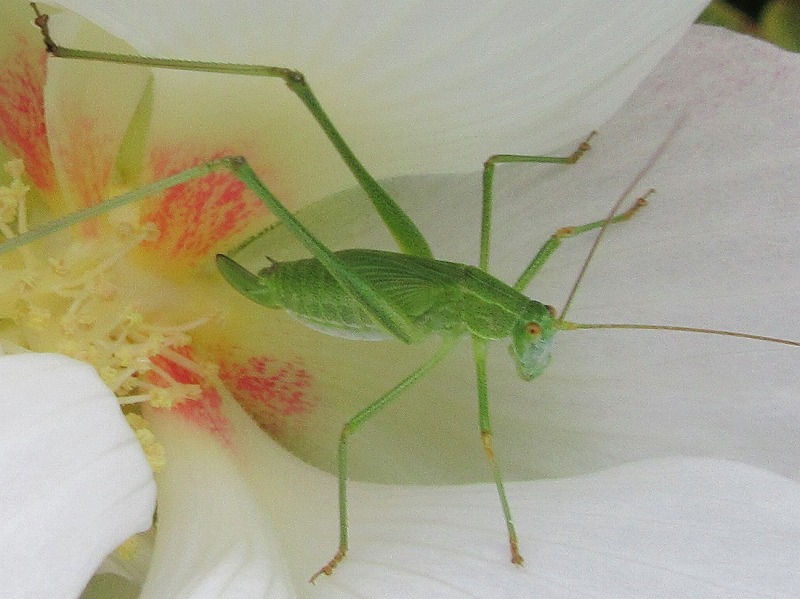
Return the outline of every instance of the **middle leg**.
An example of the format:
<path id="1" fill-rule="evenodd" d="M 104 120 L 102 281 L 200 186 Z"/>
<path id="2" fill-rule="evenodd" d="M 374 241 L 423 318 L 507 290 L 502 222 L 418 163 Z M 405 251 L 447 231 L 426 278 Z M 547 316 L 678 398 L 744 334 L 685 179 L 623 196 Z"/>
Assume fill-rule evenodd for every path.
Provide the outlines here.
<path id="1" fill-rule="evenodd" d="M 438 350 L 425 363 L 377 400 L 359 412 L 346 423 L 341 431 L 338 452 L 338 489 L 339 511 L 339 546 L 333 557 L 318 571 L 310 578 L 312 584 L 321 575 L 331 575 L 333 571 L 346 556 L 348 548 L 347 480 L 348 450 L 348 443 L 351 435 L 357 431 L 361 425 L 396 398 L 411 385 L 429 373 L 431 369 L 449 354 L 455 346 L 460 338 L 460 334 L 456 332 L 444 337 Z"/>

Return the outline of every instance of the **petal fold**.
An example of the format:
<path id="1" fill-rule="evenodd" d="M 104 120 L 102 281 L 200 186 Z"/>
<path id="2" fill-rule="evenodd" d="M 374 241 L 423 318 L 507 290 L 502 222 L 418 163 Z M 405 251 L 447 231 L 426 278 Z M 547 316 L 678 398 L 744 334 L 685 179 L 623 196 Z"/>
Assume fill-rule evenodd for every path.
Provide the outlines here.
<path id="1" fill-rule="evenodd" d="M 329 114 L 373 174 L 381 178 L 399 174 L 475 170 L 492 153 L 534 153 L 553 149 L 592 130 L 612 114 L 659 59 L 671 48 L 705 5 L 703 0 L 660 2 L 583 0 L 571 3 L 518 1 L 428 2 L 406 0 L 376 3 L 367 1 L 267 3 L 244 0 L 224 5 L 176 4 L 153 1 L 135 3 L 68 0 L 63 3 L 149 55 L 282 66 L 302 70 Z M 280 81 L 265 82 L 246 77 L 211 77 L 159 72 L 153 143 L 160 146 L 184 135 L 203 141 L 240 139 L 242 153 L 254 153 L 273 191 L 289 202 L 314 199 L 354 184 L 315 122 Z M 204 97 L 202 108 L 192 98 Z"/>
<path id="2" fill-rule="evenodd" d="M 152 473 L 136 438 L 121 413 L 116 399 L 90 366 L 62 356 L 53 354 L 22 354 L 0 358 L 0 399 L 4 415 L 0 425 L 0 505 L 3 515 L 0 525 L 0 578 L 4 594 L 15 597 L 77 597 L 104 557 L 129 537 L 151 527 L 156 491 Z"/>
<path id="3" fill-rule="evenodd" d="M 232 416 L 238 426 L 242 467 L 266 511 L 272 514 L 276 532 L 290 561 L 298 593 L 303 597 L 465 597 L 478 598 L 669 597 L 688 596 L 709 598 L 792 597 L 797 589 L 795 564 L 800 557 L 800 486 L 796 482 L 740 463 L 702 459 L 677 458 L 637 462 L 593 474 L 564 479 L 508 484 L 508 493 L 527 564 L 521 568 L 510 564 L 505 528 L 494 485 L 408 487 L 350 483 L 350 552 L 334 574 L 309 585 L 306 578 L 332 556 L 337 541 L 336 480 L 311 468 L 280 449 L 241 414 Z"/>
<path id="4" fill-rule="evenodd" d="M 258 508 L 238 470 L 234 457 L 216 438 L 176 415 L 152 409 L 149 418 L 168 455 L 167 465 L 159 475 L 158 529 L 151 566 L 141 594 L 141 599 L 170 597 L 174 599 L 216 597 L 280 598 L 293 596 L 286 569 L 268 522 Z"/>

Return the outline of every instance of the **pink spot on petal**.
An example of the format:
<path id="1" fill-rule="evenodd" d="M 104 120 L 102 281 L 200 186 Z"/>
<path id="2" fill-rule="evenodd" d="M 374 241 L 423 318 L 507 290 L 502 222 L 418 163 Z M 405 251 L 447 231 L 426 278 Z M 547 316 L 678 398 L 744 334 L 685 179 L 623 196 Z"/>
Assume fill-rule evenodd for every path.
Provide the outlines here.
<path id="1" fill-rule="evenodd" d="M 231 447 L 233 443 L 231 422 L 222 414 L 222 397 L 219 391 L 211 385 L 195 372 L 190 370 L 166 357 L 160 355 L 150 358 L 152 362 L 165 371 L 176 381 L 180 383 L 200 385 L 202 390 L 198 398 L 189 398 L 172 408 L 172 412 L 215 436 L 225 447 Z M 187 346 L 173 349 L 187 358 L 192 359 L 193 351 Z"/>
<path id="2" fill-rule="evenodd" d="M 159 230 L 159 237 L 149 244 L 150 248 L 170 259 L 179 259 L 190 264 L 210 254 L 219 243 L 242 231 L 256 220 L 265 216 L 268 210 L 246 188 L 243 184 L 227 172 L 219 171 L 169 189 L 162 196 L 155 209 L 145 216 L 143 220 L 155 223 Z M 204 158 L 194 155 L 183 155 L 173 149 L 154 153 L 152 157 L 153 180 L 161 179 L 211 159 L 233 154 L 222 150 Z"/>
<path id="3" fill-rule="evenodd" d="M 264 356 L 256 356 L 248 359 L 242 363 L 229 363 L 223 362 L 220 366 L 220 377 L 241 405 L 259 425 L 262 429 L 275 438 L 280 438 L 289 428 L 296 430 L 305 418 L 315 407 L 319 399 L 312 394 L 314 379 L 299 357 L 289 361 L 284 361 Z"/>
<path id="4" fill-rule="evenodd" d="M 188 399 L 174 407 L 172 411 L 204 430 L 213 434 L 224 446 L 229 447 L 233 446 L 231 424 L 221 411 L 222 399 L 217 390 L 212 388 L 204 388 L 199 399 Z"/>
<path id="5" fill-rule="evenodd" d="M 37 188 L 45 192 L 53 192 L 56 188 L 55 177 L 46 130 L 44 111 L 44 94 L 43 90 L 46 74 L 46 56 L 44 50 L 34 50 L 28 41 L 19 36 L 19 49 L 7 62 L 0 66 L 0 143 L 14 155 L 23 159 L 28 173 Z"/>

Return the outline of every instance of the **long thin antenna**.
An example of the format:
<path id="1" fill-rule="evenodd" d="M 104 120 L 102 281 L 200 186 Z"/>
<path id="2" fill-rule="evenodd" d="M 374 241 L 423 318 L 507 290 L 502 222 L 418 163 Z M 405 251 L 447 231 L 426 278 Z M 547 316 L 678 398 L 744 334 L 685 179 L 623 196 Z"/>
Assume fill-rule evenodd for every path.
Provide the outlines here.
<path id="1" fill-rule="evenodd" d="M 598 324 L 588 323 L 575 323 L 561 320 L 559 324 L 559 329 L 564 330 L 609 329 L 647 330 L 662 330 L 682 332 L 708 334 L 733 337 L 776 343 L 798 347 L 800 347 L 800 342 L 780 338 L 736 332 L 724 330 L 690 327 L 666 325 L 652 325 L 629 323 L 602 323 Z"/>
<path id="2" fill-rule="evenodd" d="M 593 243 L 582 266 L 559 316 L 559 320 L 563 320 L 588 269 L 590 263 L 608 226 L 627 197 L 631 195 L 640 182 L 661 156 L 678 131 L 685 123 L 687 115 L 683 113 L 669 131 L 665 138 L 649 158 L 644 166 L 626 187 L 610 210 Z"/>

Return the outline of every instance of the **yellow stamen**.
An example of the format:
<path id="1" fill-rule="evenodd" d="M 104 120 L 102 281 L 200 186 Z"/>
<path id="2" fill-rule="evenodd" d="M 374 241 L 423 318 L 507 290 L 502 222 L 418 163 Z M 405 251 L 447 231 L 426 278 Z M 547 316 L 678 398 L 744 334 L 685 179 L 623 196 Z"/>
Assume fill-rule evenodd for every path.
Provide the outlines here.
<path id="1" fill-rule="evenodd" d="M 121 220 L 116 214 L 113 226 L 102 222 L 98 238 L 58 242 L 48 245 L 46 239 L 0 258 L 0 318 L 9 322 L 0 336 L 2 351 L 57 351 L 92 364 L 101 377 L 117 396 L 152 468 L 156 472 L 164 466 L 164 451 L 136 406 L 144 402 L 159 408 L 170 408 L 185 400 L 200 398 L 201 385 L 185 383 L 152 360 L 157 357 L 164 358 L 206 385 L 220 384 L 216 379 L 206 377 L 214 370 L 176 349 L 192 344 L 191 331 L 208 323 L 212 319 L 205 315 L 187 322 L 158 323 L 143 309 L 160 303 L 161 298 L 150 298 L 140 293 L 139 304 L 131 304 L 131 294 L 122 290 L 137 289 L 130 284 L 131 268 L 125 259 L 142 242 L 158 238 L 158 229 L 151 223 L 139 224 L 133 220 Z M 12 181 L 0 189 L 0 234 L 12 239 L 27 230 L 26 195 L 30 189 L 23 183 L 24 168 L 21 161 L 11 161 L 4 166 Z"/>
<path id="2" fill-rule="evenodd" d="M 120 545 L 116 550 L 117 555 L 123 560 L 132 560 L 136 555 L 139 550 L 141 544 L 141 540 L 138 535 L 136 535 L 129 538 Z"/>
<path id="3" fill-rule="evenodd" d="M 149 427 L 149 422 L 144 418 L 136 414 L 131 413 L 126 415 L 127 420 L 137 437 L 144 450 L 147 459 L 153 471 L 157 473 L 162 470 L 166 462 L 164 447 L 156 440 L 155 436 Z"/>

